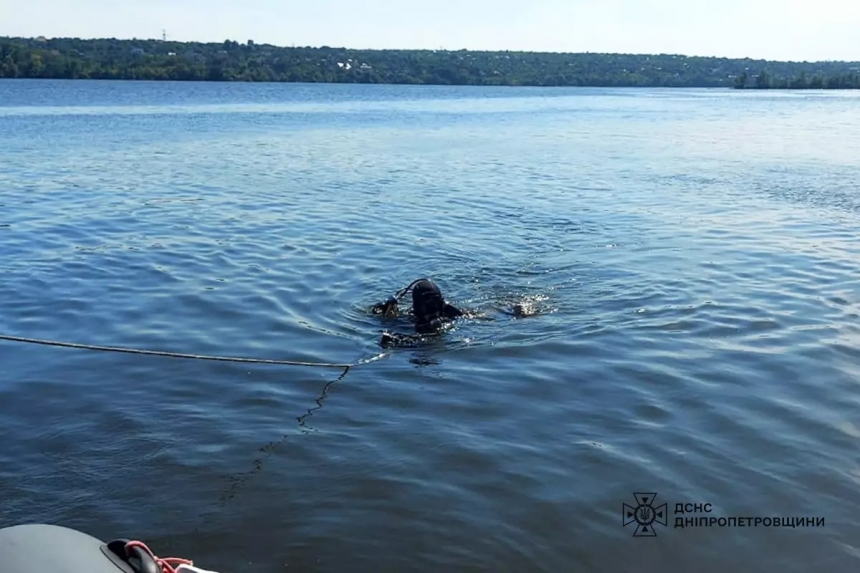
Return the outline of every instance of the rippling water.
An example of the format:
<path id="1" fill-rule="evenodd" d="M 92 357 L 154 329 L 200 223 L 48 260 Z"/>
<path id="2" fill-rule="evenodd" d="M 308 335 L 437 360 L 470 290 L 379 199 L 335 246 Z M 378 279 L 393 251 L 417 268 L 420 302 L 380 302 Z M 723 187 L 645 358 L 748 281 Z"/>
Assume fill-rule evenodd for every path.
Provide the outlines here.
<path id="1" fill-rule="evenodd" d="M 51 521 L 107 538 L 143 538 L 159 553 L 192 557 L 202 567 L 224 571 L 729 571 L 839 571 L 857 567 L 860 554 L 860 240 L 860 116 L 856 94 L 707 91 L 7 81 L 0 82 L 0 334 L 184 352 L 350 363 L 376 357 L 382 324 L 366 308 L 423 274 L 434 277 L 452 303 L 485 313 L 425 347 L 392 351 L 339 377 L 336 370 L 206 362 L 0 343 L 0 525 Z M 825 518 L 824 527 L 676 527 L 675 503 L 712 504 L 708 517 Z M 668 526 L 656 525 L 657 538 L 633 538 L 636 523 L 623 527 L 622 503 L 637 505 L 633 492 L 653 492 L 668 505 Z M 520 299 L 536 300 L 541 313 L 519 320 L 504 311 Z"/>

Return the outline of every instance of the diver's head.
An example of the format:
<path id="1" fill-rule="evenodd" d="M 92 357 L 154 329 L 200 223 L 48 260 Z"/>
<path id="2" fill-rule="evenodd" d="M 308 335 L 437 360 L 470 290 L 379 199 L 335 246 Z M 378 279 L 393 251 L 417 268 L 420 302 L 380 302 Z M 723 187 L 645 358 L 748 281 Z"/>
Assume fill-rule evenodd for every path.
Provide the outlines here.
<path id="1" fill-rule="evenodd" d="M 412 291 L 413 310 L 417 325 L 428 325 L 436 319 L 439 319 L 443 314 L 445 305 L 445 301 L 439 288 L 431 281 L 427 279 L 422 279 L 414 284 Z"/>

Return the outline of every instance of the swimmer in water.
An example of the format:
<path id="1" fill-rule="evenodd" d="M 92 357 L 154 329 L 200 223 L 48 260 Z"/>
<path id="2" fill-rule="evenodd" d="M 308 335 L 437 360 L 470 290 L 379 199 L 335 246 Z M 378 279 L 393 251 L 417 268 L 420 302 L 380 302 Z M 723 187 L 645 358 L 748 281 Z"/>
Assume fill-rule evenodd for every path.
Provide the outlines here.
<path id="1" fill-rule="evenodd" d="M 417 336 L 384 332 L 380 342 L 381 346 L 406 345 L 420 341 L 426 336 L 440 333 L 444 328 L 454 320 L 464 315 L 463 311 L 445 301 L 439 288 L 434 282 L 426 278 L 422 278 L 410 284 L 385 302 L 374 305 L 371 312 L 390 318 L 399 316 L 398 301 L 411 290 L 412 298 L 412 312 Z"/>

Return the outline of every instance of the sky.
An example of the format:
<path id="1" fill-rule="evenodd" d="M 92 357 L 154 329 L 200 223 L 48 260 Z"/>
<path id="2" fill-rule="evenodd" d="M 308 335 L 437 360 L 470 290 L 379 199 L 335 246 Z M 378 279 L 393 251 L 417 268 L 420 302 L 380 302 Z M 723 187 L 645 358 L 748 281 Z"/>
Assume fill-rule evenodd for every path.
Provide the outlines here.
<path id="1" fill-rule="evenodd" d="M 164 29 L 169 40 L 219 42 L 227 39 L 285 46 L 326 46 L 354 48 L 404 48 L 578 52 L 659 53 L 801 61 L 826 60 L 860 61 L 860 0 L 435 0 L 422 3 L 392 0 L 168 0 L 0 0 L 0 36 L 108 38 L 160 38 Z"/>

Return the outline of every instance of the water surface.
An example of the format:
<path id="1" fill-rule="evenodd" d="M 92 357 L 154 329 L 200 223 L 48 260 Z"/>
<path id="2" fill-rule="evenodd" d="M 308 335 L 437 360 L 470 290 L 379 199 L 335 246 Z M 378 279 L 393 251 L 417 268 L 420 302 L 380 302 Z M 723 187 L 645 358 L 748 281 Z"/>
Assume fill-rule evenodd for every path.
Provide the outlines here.
<path id="1" fill-rule="evenodd" d="M 181 352 L 351 363 L 378 356 L 381 324 L 366 308 L 422 275 L 433 276 L 453 303 L 483 312 L 490 320 L 465 320 L 441 340 L 417 349 L 392 351 L 339 377 L 336 370 L 192 361 L 0 343 L 0 527 L 25 522 L 57 522 L 103 538 L 140 537 L 161 554 L 182 555 L 217 571 L 727 571 L 839 571 L 858 566 L 860 492 L 860 286 L 859 118 L 857 94 L 657 90 L 485 88 L 7 80 L 0 82 L 0 334 Z M 675 503 L 712 503 L 711 517 L 825 518 L 824 527 L 675 527 Z M 634 525 L 622 526 L 622 503 L 636 505 L 633 492 L 655 492 L 668 505 L 668 527 L 657 525 L 657 539 L 633 538 Z M 504 308 L 523 298 L 539 301 L 540 315 L 516 320 Z"/>

